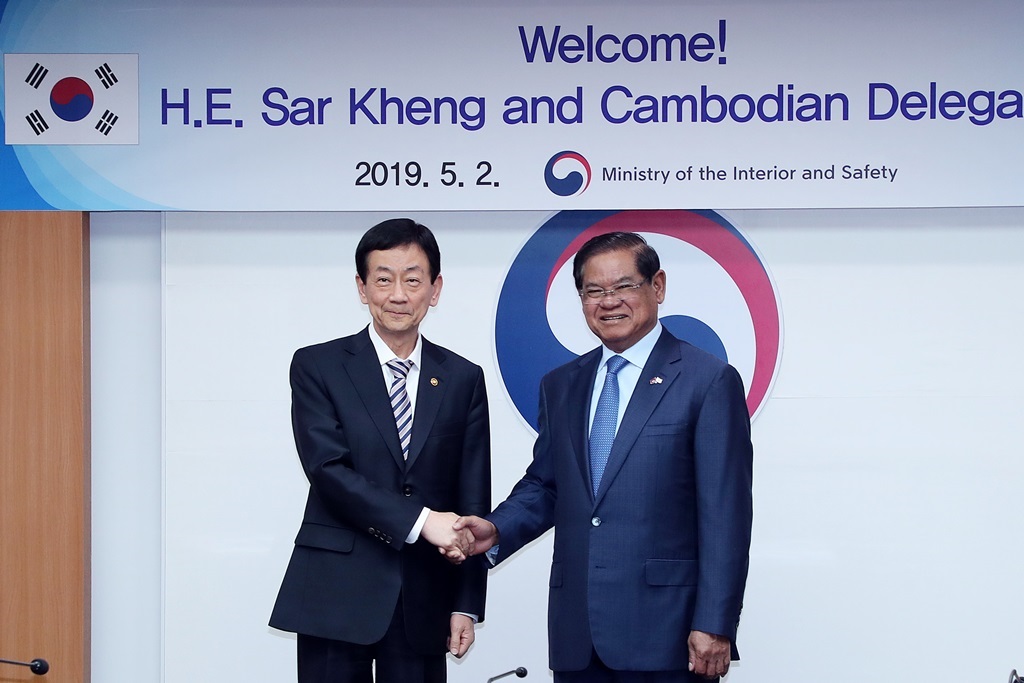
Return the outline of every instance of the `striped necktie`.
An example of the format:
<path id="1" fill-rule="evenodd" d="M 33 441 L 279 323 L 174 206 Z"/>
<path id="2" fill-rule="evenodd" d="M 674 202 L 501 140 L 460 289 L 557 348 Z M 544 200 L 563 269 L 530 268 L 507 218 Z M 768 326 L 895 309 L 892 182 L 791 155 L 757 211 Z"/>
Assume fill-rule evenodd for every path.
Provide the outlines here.
<path id="1" fill-rule="evenodd" d="M 406 386 L 407 375 L 412 365 L 412 360 L 403 361 L 396 359 L 386 362 L 394 377 L 390 390 L 390 399 L 397 427 L 402 449 L 403 458 L 408 459 L 413 413 Z"/>
<path id="2" fill-rule="evenodd" d="M 589 440 L 590 464 L 593 491 L 596 496 L 611 450 L 617 428 L 619 401 L 619 388 L 617 374 L 628 362 L 625 358 L 617 355 L 610 358 L 607 363 L 607 372 L 594 416 Z"/>

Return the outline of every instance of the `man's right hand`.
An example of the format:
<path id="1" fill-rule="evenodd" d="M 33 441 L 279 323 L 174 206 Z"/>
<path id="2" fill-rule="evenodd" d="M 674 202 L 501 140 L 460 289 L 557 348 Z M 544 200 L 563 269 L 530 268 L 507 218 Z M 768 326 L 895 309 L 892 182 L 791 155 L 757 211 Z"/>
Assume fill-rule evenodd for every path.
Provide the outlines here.
<path id="1" fill-rule="evenodd" d="M 457 532 L 470 532 L 475 541 L 470 550 L 469 555 L 484 553 L 499 542 L 499 534 L 494 524 L 485 519 L 472 515 L 457 518 L 453 528 Z"/>
<path id="2" fill-rule="evenodd" d="M 474 539 L 473 535 L 470 531 L 456 530 L 452 527 L 460 518 L 452 512 L 440 512 L 430 511 L 421 531 L 421 537 L 437 547 L 440 553 L 445 555 L 448 560 L 454 564 L 459 564 L 473 553 Z"/>

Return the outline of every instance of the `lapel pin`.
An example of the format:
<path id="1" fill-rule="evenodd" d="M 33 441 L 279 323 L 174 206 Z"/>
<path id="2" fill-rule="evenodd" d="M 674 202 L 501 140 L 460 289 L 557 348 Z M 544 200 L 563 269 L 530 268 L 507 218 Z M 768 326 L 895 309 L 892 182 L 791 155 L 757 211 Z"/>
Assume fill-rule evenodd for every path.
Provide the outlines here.
<path id="1" fill-rule="evenodd" d="M 651 385 L 662 384 L 664 379 L 660 376 L 656 376 L 652 378 L 651 377 L 650 383 Z"/>
<path id="2" fill-rule="evenodd" d="M 439 381 L 436 377 L 432 377 L 430 380 L 430 384 L 435 387 L 439 385 Z"/>

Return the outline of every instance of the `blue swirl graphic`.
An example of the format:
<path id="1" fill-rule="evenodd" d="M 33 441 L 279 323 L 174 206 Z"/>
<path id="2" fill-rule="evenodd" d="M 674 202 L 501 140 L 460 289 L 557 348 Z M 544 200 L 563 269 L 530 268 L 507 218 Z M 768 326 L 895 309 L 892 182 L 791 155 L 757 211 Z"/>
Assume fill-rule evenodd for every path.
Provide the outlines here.
<path id="1" fill-rule="evenodd" d="M 591 236 L 615 230 L 657 233 L 685 242 L 712 258 L 740 291 L 746 311 L 736 313 L 753 324 L 754 339 L 740 343 L 754 355 L 747 390 L 748 409 L 753 417 L 770 391 L 781 355 L 781 315 L 775 290 L 767 270 L 750 243 L 728 221 L 714 211 L 650 210 L 610 211 L 574 210 L 559 212 L 547 219 L 524 245 L 510 267 L 499 295 L 495 323 L 495 353 L 504 386 L 518 413 L 536 432 L 539 383 L 545 373 L 576 358 L 576 353 L 564 347 L 552 331 L 548 318 L 548 296 L 563 297 L 560 292 L 547 292 L 557 269 Z M 670 314 L 659 317 L 663 325 L 675 336 L 729 362 L 726 340 L 705 322 L 688 314 Z"/>
<path id="2" fill-rule="evenodd" d="M 545 167 L 544 174 L 545 182 L 550 191 L 557 195 L 565 197 L 573 195 L 580 191 L 588 180 L 580 171 L 574 170 L 570 172 L 563 178 L 555 175 L 555 168 L 558 163 L 567 159 L 582 159 L 581 155 L 570 150 L 564 150 L 551 157 Z"/>
<path id="3" fill-rule="evenodd" d="M 58 207 L 45 201 L 33 187 L 18 159 L 12 146 L 8 145 L 0 145 L 0 175 L 3 179 L 3 184 L 0 190 L 0 209 L 27 210 L 50 210 Z M 0 131 L 5 127 L 4 115 L 0 112 Z M 0 3 L 0 11 L 4 8 Z"/>
<path id="4" fill-rule="evenodd" d="M 571 211 L 558 213 L 530 238 L 519 253 L 510 268 L 500 294 L 497 308 L 495 341 L 498 363 L 507 392 L 527 422 L 537 431 L 537 408 L 539 401 L 539 377 L 544 373 L 576 358 L 576 354 L 565 348 L 557 339 L 547 323 L 546 304 L 546 290 L 551 274 L 553 259 L 564 251 L 582 231 L 617 211 Z"/>

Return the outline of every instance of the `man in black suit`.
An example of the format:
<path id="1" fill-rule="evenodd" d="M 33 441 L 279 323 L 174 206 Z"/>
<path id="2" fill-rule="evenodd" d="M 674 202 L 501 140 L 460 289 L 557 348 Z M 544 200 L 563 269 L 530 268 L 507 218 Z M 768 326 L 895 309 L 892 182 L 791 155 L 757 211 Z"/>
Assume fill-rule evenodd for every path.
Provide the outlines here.
<path id="1" fill-rule="evenodd" d="M 549 591 L 549 659 L 556 683 L 679 683 L 724 675 L 732 658 L 747 573 L 752 514 L 752 451 L 745 395 L 739 373 L 728 364 L 674 337 L 659 323 L 658 310 L 666 295 L 666 275 L 654 250 L 637 234 L 620 232 L 594 236 L 575 256 L 573 272 L 585 319 L 603 345 L 547 374 L 541 381 L 539 427 L 533 461 L 508 498 L 484 519 L 466 516 L 455 525 L 475 534 L 474 552 L 490 551 L 495 562 L 501 562 L 552 526 L 555 532 Z"/>
<path id="2" fill-rule="evenodd" d="M 298 683 L 365 683 L 373 680 L 373 667 L 378 683 L 444 682 L 447 651 L 460 658 L 474 641 L 474 624 L 484 617 L 486 567 L 479 557 L 457 564 L 468 549 L 468 534 L 451 530 L 458 514 L 481 515 L 490 510 L 489 419 L 483 372 L 478 366 L 420 336 L 418 328 L 429 308 L 438 302 L 442 287 L 439 249 L 429 228 L 408 219 L 391 219 L 372 227 L 356 248 L 357 289 L 372 318 L 371 325 L 354 335 L 297 350 L 291 368 L 293 430 L 298 454 L 310 486 L 304 517 L 269 625 L 297 633 Z"/>

